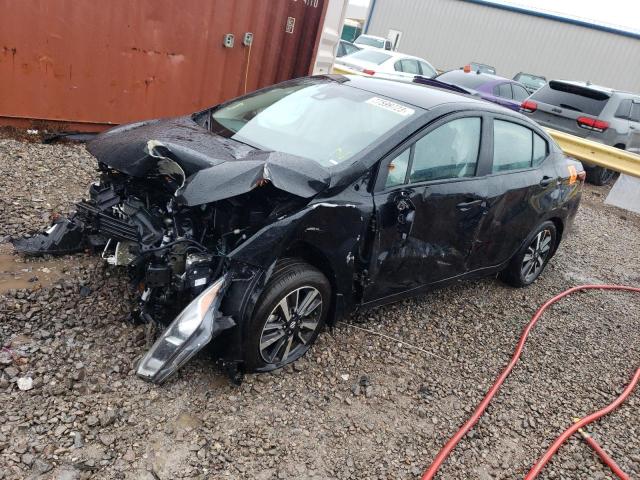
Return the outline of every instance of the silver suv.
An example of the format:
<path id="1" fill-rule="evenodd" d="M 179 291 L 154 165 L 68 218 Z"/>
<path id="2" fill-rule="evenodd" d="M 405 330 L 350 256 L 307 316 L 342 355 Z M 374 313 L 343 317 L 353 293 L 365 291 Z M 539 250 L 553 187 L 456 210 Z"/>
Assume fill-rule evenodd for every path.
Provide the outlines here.
<path id="1" fill-rule="evenodd" d="M 581 137 L 623 149 L 627 149 L 633 133 L 640 131 L 640 96 L 582 82 L 552 80 L 534 93 L 521 104 L 521 111 L 542 125 Z M 611 181 L 616 173 L 602 167 L 586 164 L 587 180 L 596 185 L 603 185 Z"/>

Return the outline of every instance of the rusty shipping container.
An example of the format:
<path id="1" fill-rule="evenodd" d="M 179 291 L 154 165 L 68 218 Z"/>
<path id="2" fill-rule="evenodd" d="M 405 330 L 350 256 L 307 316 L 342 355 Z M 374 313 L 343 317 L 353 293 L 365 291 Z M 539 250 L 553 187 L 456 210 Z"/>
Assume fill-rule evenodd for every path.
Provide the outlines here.
<path id="1" fill-rule="evenodd" d="M 0 124 L 23 126 L 34 124 L 33 120 L 55 123 L 58 128 L 69 130 L 101 130 L 110 125 L 148 118 L 177 115 L 195 111 L 252 90 L 288 79 L 310 74 L 318 44 L 328 0 L 113 0 L 98 2 L 94 0 L 0 0 Z M 230 49 L 222 43 L 226 34 L 234 34 L 234 45 Z M 253 41 L 250 47 L 243 44 L 245 32 L 253 33 Z"/>

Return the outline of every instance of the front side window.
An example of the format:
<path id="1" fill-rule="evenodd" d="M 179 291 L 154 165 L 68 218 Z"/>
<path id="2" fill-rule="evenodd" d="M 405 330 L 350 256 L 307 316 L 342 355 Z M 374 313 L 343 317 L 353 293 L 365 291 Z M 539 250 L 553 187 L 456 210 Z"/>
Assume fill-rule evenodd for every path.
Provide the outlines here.
<path id="1" fill-rule="evenodd" d="M 411 151 L 411 148 L 407 148 L 390 162 L 388 166 L 388 171 L 385 188 L 388 188 L 404 184 L 409 163 Z"/>
<path id="2" fill-rule="evenodd" d="M 453 120 L 431 131 L 414 144 L 414 151 L 410 174 L 410 183 L 443 179 L 469 177 L 474 176 L 478 159 L 481 134 L 481 120 L 477 117 L 470 117 Z"/>
<path id="3" fill-rule="evenodd" d="M 518 124 L 501 120 L 494 120 L 494 148 L 492 172 L 497 173 L 505 171 L 517 170 L 539 165 L 546 157 L 548 152 L 547 142 L 541 137 L 530 129 Z"/>
<path id="4" fill-rule="evenodd" d="M 307 80 L 291 85 L 274 87 L 233 101 L 212 112 L 212 132 L 238 141 L 260 149 L 277 151 L 316 161 L 324 166 L 330 167 L 346 161 L 382 137 L 391 130 L 407 122 L 416 115 L 415 107 L 410 107 L 393 100 L 377 96 L 372 93 L 334 82 Z"/>

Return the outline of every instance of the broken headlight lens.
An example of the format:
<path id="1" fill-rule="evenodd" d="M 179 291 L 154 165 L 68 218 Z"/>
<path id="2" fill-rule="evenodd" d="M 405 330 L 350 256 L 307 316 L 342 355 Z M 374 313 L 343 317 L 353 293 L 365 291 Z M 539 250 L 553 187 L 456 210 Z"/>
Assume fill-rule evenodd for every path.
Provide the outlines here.
<path id="1" fill-rule="evenodd" d="M 140 363 L 137 370 L 138 375 L 155 383 L 159 383 L 163 381 L 173 373 L 211 340 L 214 320 L 214 312 L 219 302 L 217 301 L 225 284 L 225 277 L 223 276 L 207 288 L 186 307 L 173 321 L 143 358 Z"/>

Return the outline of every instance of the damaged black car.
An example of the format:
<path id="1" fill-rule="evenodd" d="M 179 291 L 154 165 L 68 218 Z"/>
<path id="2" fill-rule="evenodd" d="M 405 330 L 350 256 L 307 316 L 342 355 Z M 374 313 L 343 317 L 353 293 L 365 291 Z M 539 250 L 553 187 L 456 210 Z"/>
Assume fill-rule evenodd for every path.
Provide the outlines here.
<path id="1" fill-rule="evenodd" d="M 223 367 L 237 378 L 244 372 L 269 371 L 295 361 L 309 349 L 323 328 L 357 308 L 386 304 L 455 280 L 498 274 L 512 286 L 528 286 L 540 275 L 570 227 L 579 203 L 584 173 L 581 164 L 565 157 L 553 140 L 533 122 L 519 114 L 445 89 L 360 77 L 326 76 L 298 79 L 273 86 L 189 116 L 119 126 L 97 136 L 86 146 L 97 161 L 100 179 L 90 187 L 88 199 L 76 204 L 73 215 L 56 221 L 46 232 L 13 242 L 23 254 L 64 254 L 91 249 L 116 268 L 125 268 L 140 294 L 136 318 L 164 325 L 161 335 L 139 363 L 137 374 L 153 382 L 162 382 L 207 344 Z"/>

